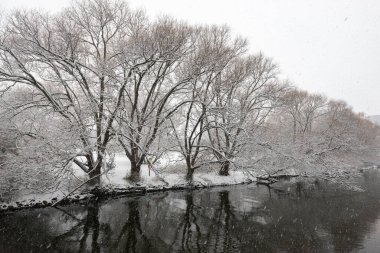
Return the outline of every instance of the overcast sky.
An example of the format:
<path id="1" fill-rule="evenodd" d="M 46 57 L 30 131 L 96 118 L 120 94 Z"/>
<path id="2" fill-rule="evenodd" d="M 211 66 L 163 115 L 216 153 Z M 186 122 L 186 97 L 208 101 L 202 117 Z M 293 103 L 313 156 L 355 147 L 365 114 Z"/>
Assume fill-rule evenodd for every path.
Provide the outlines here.
<path id="1" fill-rule="evenodd" d="M 232 0 L 228 1 L 218 0 L 128 0 L 130 6 L 134 8 L 143 8 L 152 17 L 162 14 L 167 14 L 194 24 L 225 24 L 231 27 L 234 32 L 248 38 L 252 52 L 261 51 L 268 56 L 273 58 L 280 66 L 283 75 L 299 87 L 309 91 L 322 93 L 332 98 L 345 100 L 354 107 L 355 111 L 362 111 L 369 115 L 380 114 L 380 1 L 376 0 Z M 55 11 L 64 6 L 69 4 L 71 0 L 0 0 L 0 8 L 9 9 L 16 7 L 35 7 Z"/>

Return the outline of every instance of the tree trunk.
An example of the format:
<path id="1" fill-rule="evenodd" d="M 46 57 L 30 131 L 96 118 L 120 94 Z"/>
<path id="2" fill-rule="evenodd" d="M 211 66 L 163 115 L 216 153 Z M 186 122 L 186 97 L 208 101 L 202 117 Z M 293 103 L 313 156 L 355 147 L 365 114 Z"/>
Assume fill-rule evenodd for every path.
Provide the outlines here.
<path id="1" fill-rule="evenodd" d="M 129 178 L 130 180 L 135 182 L 140 180 L 140 174 L 141 164 L 134 162 L 136 161 L 131 161 L 131 172 Z"/>
<path id="2" fill-rule="evenodd" d="M 187 169 L 186 179 L 187 181 L 192 182 L 193 179 L 194 169 L 190 168 Z"/>
<path id="3" fill-rule="evenodd" d="M 91 169 L 90 167 L 90 172 L 88 173 L 90 181 L 87 183 L 91 186 L 95 186 L 100 184 L 100 177 L 102 165 L 102 159 L 101 157 L 96 166 L 97 167 L 95 167 Z"/>
<path id="4" fill-rule="evenodd" d="M 193 179 L 194 169 L 191 164 L 191 158 L 190 156 L 186 156 L 186 161 L 187 169 L 186 180 L 190 182 L 192 182 Z"/>
<path id="5" fill-rule="evenodd" d="M 230 175 L 229 174 L 230 162 L 228 161 L 224 161 L 226 162 L 223 162 L 222 166 L 219 172 L 219 175 L 226 176 Z"/>

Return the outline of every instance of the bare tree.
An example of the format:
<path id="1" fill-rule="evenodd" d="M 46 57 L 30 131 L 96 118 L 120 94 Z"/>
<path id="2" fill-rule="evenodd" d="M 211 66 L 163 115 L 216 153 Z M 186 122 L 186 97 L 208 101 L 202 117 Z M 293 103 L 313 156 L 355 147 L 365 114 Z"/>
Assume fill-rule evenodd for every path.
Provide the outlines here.
<path id="1" fill-rule="evenodd" d="M 324 140 L 324 145 L 326 149 L 351 149 L 373 144 L 376 139 L 378 132 L 376 125 L 374 124 L 362 114 L 357 114 L 353 112 L 352 108 L 348 106 L 346 102 L 342 101 L 338 101 L 330 100 L 326 112 L 319 121 L 318 129 Z"/>
<path id="2" fill-rule="evenodd" d="M 71 160 L 92 178 L 100 174 L 107 146 L 114 135 L 113 130 L 116 116 L 122 106 L 125 90 L 131 83 L 134 72 L 141 66 L 152 60 L 142 56 L 139 52 L 144 45 L 144 34 L 147 28 L 147 21 L 142 12 L 131 12 L 123 1 L 94 0 L 86 0 L 75 3 L 61 13 L 53 16 L 45 13 L 34 11 L 15 11 L 9 18 L 1 36 L 0 55 L 0 82 L 6 86 L 3 93 L 15 86 L 29 87 L 35 94 L 35 101 L 31 104 L 24 104 L 24 110 L 34 107 L 47 107 L 69 124 L 71 128 L 76 129 L 75 138 L 80 142 L 81 148 L 73 154 Z"/>
<path id="3" fill-rule="evenodd" d="M 175 116 L 175 125 L 172 121 L 172 134 L 178 146 L 178 150 L 181 154 L 186 163 L 187 173 L 186 179 L 192 180 L 193 173 L 197 168 L 214 163 L 221 163 L 212 158 L 212 148 L 207 140 L 207 131 L 210 126 L 207 122 L 207 117 L 214 102 L 215 94 L 214 90 L 219 77 L 226 67 L 235 59 L 241 55 L 246 51 L 246 41 L 239 37 L 231 38 L 230 30 L 226 27 L 211 26 L 202 28 L 196 43 L 196 49 L 189 55 L 177 74 L 182 75 L 190 70 L 192 74 L 187 86 L 183 93 L 178 96 L 182 101 L 186 101 Z"/>
<path id="4" fill-rule="evenodd" d="M 216 159 L 221 162 L 220 175 L 228 175 L 232 159 L 237 157 L 242 148 L 251 142 L 254 131 L 264 123 L 267 116 L 273 107 L 282 89 L 277 78 L 277 66 L 273 64 L 271 59 L 265 57 L 261 54 L 236 59 L 219 77 L 214 88 L 215 98 L 207 118 L 208 132 L 208 136 L 211 144 L 211 148 Z"/>
<path id="5" fill-rule="evenodd" d="M 313 122 L 324 113 L 324 110 L 327 104 L 327 100 L 324 96 L 317 94 L 309 94 L 308 92 L 295 89 L 292 89 L 285 94 L 282 99 L 282 103 L 283 107 L 285 113 L 289 114 L 291 117 L 293 132 L 293 142 L 297 141 L 297 136 L 301 135 L 303 138 L 306 133 L 310 133 L 312 130 Z"/>
<path id="6" fill-rule="evenodd" d="M 3 98 L 1 105 L 2 110 L 0 114 L 3 122 L 1 129 L 2 134 L 7 135 L 8 142 L 4 147 L 4 154 L 1 160 L 0 178 L 2 187 L 0 194 L 3 192 L 10 196 L 13 191 L 22 190 L 30 190 L 44 192 L 68 186 L 74 177 L 70 166 L 71 156 L 75 151 L 78 143 L 72 137 L 75 132 L 71 130 L 69 125 L 59 117 L 55 117 L 53 113 L 43 107 L 34 107 L 26 111 L 22 111 L 22 106 L 29 102 L 33 101 L 30 92 L 23 90 L 17 92 L 13 92 L 8 101 Z"/>
<path id="7" fill-rule="evenodd" d="M 141 166 L 144 162 L 147 155 L 153 153 L 151 149 L 154 142 L 161 133 L 164 123 L 187 101 L 179 99 L 177 94 L 183 92 L 189 81 L 194 73 L 189 71 L 180 75 L 174 75 L 181 65 L 186 56 L 194 49 L 194 41 L 196 38 L 196 31 L 187 25 L 168 18 L 160 18 L 147 31 L 144 47 L 140 53 L 146 60 L 146 62 L 135 68 L 130 78 L 131 84 L 126 87 L 121 102 L 122 108 L 117 118 L 118 123 L 117 132 L 119 141 L 131 163 L 131 178 L 134 179 L 138 178 Z"/>

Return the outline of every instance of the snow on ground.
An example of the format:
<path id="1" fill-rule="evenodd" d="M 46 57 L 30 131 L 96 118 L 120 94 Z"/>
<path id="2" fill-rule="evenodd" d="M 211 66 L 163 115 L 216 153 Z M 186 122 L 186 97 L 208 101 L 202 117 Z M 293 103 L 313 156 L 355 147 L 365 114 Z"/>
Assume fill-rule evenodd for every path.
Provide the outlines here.
<path id="1" fill-rule="evenodd" d="M 129 182 L 128 178 L 131 172 L 131 168 L 129 159 L 123 154 L 115 154 L 115 167 L 102 176 L 102 182 L 103 186 L 107 186 L 107 185 L 115 187 L 130 187 L 136 184 Z M 149 169 L 147 165 L 142 165 L 140 172 L 140 181 L 137 183 L 143 186 L 154 186 L 165 185 L 165 183 L 158 177 L 154 171 Z"/>
<path id="2" fill-rule="evenodd" d="M 256 179 L 257 178 L 249 174 L 242 171 L 230 171 L 230 175 L 228 176 L 221 176 L 216 173 L 217 172 L 211 173 L 195 173 L 194 176 L 194 182 L 198 182 L 204 185 L 210 186 L 215 185 L 231 184 L 229 185 L 238 184 L 250 180 L 255 181 Z"/>
<path id="3" fill-rule="evenodd" d="M 247 180 L 256 181 L 256 176 L 242 171 L 231 171 L 229 176 L 219 176 L 216 171 L 210 172 L 201 172 L 194 172 L 194 178 L 193 183 L 207 186 L 232 184 L 237 184 L 249 181 Z M 140 180 L 138 183 L 142 186 L 170 186 L 186 184 L 185 174 L 181 173 L 165 173 L 165 168 L 161 169 L 163 173 L 158 176 L 156 174 L 152 169 L 149 175 L 149 169 L 147 165 L 142 165 L 140 172 Z M 134 185 L 133 183 L 129 182 L 127 178 L 130 174 L 130 163 L 127 157 L 123 154 L 115 154 L 115 168 L 107 172 L 102 178 L 103 185 L 107 185 L 117 187 L 130 187 Z M 160 166 L 169 162 L 175 159 L 169 158 L 165 158 L 164 163 L 160 162 Z"/>
<path id="4" fill-rule="evenodd" d="M 12 196 L 12 202 L 19 202 L 23 203 L 24 202 L 31 201 L 37 203 L 37 202 L 50 201 L 54 198 L 59 199 L 65 196 L 65 193 L 61 191 L 57 190 L 58 191 L 55 191 L 47 193 L 37 193 L 29 191 L 23 191 L 17 192 L 19 193 L 14 196 Z"/>
<path id="5" fill-rule="evenodd" d="M 149 171 L 148 165 L 142 165 L 140 173 L 140 181 L 136 182 L 132 182 L 128 180 L 131 170 L 130 162 L 124 154 L 120 153 L 115 155 L 115 167 L 104 173 L 101 177 L 102 186 L 106 187 L 125 188 L 129 188 L 134 186 L 147 187 L 155 187 L 164 186 L 168 188 L 175 186 L 189 184 L 186 180 L 184 171 L 176 170 L 165 171 L 165 166 L 176 159 L 171 157 L 165 157 L 163 162 L 159 161 L 160 174 L 159 176 L 152 170 Z M 201 170 L 194 173 L 193 184 L 206 186 L 231 185 L 243 183 L 251 181 L 256 181 L 256 175 L 243 171 L 230 171 L 230 176 L 222 176 L 218 175 L 217 171 L 203 171 Z M 49 193 L 21 192 L 12 197 L 12 202 L 19 202 L 34 199 L 36 202 L 49 201 L 53 198 L 61 199 L 68 191 L 64 192 L 60 190 L 57 190 Z M 79 167 L 74 164 L 73 167 L 73 174 L 79 179 L 84 182 L 87 178 L 87 176 Z M 81 184 L 78 181 L 78 186 Z"/>

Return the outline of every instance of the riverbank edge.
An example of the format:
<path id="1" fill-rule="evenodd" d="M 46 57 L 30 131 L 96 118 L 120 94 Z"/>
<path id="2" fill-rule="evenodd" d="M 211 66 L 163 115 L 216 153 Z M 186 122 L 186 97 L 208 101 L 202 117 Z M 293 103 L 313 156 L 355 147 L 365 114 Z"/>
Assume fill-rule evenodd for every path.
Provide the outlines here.
<path id="1" fill-rule="evenodd" d="M 50 199 L 38 200 L 31 199 L 9 203 L 0 202 L 0 214 L 29 209 L 33 209 L 50 207 L 59 201 L 58 206 L 66 206 L 72 204 L 81 204 L 85 205 L 94 200 L 98 201 L 118 197 L 143 195 L 148 193 L 172 191 L 183 190 L 189 190 L 238 185 L 255 183 L 269 186 L 273 183 L 286 177 L 290 178 L 303 176 L 301 175 L 280 174 L 269 176 L 269 175 L 244 178 L 242 181 L 226 183 L 219 183 L 203 184 L 199 182 L 195 182 L 182 184 L 151 186 L 138 185 L 129 187 L 117 187 L 108 185 L 104 187 L 96 187 L 87 192 L 73 194 L 64 198 L 63 200 L 56 197 Z M 370 166 L 365 166 L 357 169 L 360 173 L 373 169 L 380 169 L 380 165 L 372 165 Z"/>
<path id="2" fill-rule="evenodd" d="M 130 196 L 139 195 L 156 192 L 174 191 L 181 190 L 189 190 L 209 188 L 218 187 L 257 183 L 257 179 L 246 178 L 246 179 L 239 182 L 228 183 L 204 184 L 199 183 L 199 182 L 166 186 L 161 185 L 159 186 L 137 186 L 139 185 L 124 188 L 108 186 L 104 187 L 96 187 L 87 192 L 80 193 L 71 195 L 61 200 L 55 197 L 51 199 L 39 200 L 30 199 L 26 200 L 9 203 L 0 203 L 0 214 L 4 214 L 4 213 L 29 209 L 33 209 L 50 207 L 54 205 L 54 203 L 59 202 L 58 206 L 66 206 L 72 204 L 86 204 L 90 201 L 95 200 L 97 201 L 122 196 Z"/>

